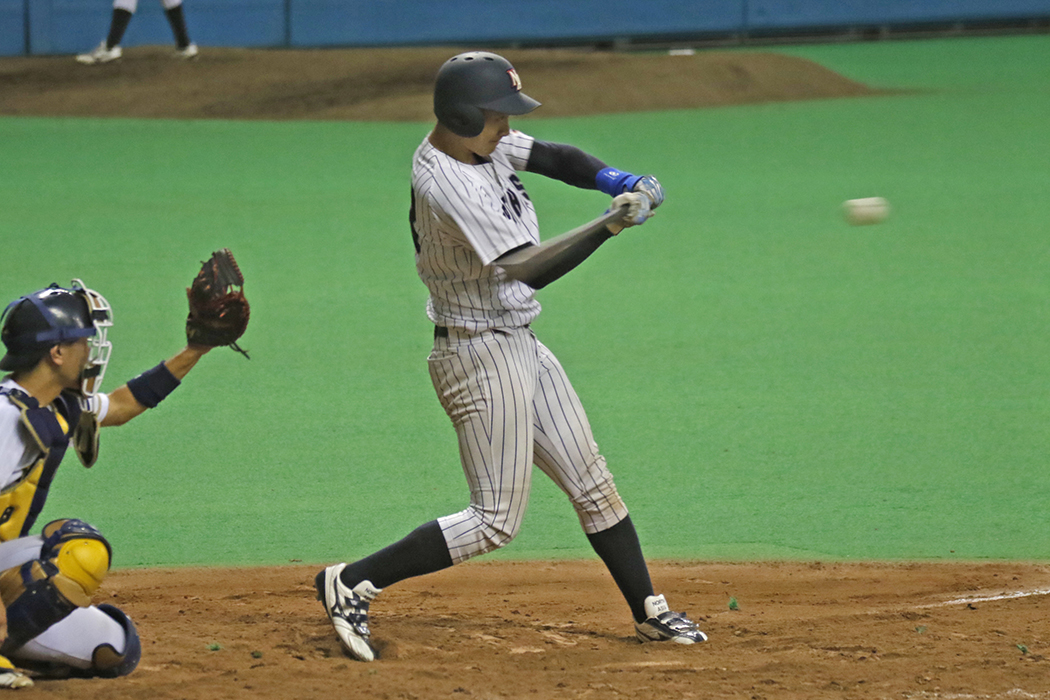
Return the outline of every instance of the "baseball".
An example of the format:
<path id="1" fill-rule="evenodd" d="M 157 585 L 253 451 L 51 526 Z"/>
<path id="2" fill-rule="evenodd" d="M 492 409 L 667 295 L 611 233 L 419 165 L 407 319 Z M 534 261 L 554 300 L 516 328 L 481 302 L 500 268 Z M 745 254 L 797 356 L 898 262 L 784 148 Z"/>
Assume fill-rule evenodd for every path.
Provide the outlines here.
<path id="1" fill-rule="evenodd" d="M 882 197 L 868 197 L 848 200 L 843 203 L 843 210 L 846 220 L 853 225 L 862 225 L 879 223 L 885 220 L 889 214 L 889 205 L 886 199 Z"/>

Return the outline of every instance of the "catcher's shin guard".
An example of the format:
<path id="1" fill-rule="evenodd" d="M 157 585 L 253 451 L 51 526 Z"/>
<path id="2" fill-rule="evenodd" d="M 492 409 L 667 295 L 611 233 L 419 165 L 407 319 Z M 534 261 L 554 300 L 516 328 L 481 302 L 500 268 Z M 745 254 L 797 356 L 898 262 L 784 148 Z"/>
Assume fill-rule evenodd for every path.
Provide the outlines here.
<path id="1" fill-rule="evenodd" d="M 10 569 L 0 574 L 0 597 L 7 609 L 8 637 L 0 649 L 0 653 L 10 653 L 70 614 L 76 608 L 90 605 L 91 597 L 98 588 L 109 569 L 111 552 L 109 544 L 97 529 L 79 519 L 57 520 L 45 526 L 42 534 L 44 538 L 40 558 Z"/>
<path id="2" fill-rule="evenodd" d="M 141 658 L 141 643 L 135 626 L 125 613 L 112 605 L 103 604 L 76 610 L 46 633 L 29 641 L 12 653 L 12 658 L 20 666 L 43 678 L 113 678 L 130 674 L 137 666 Z"/>
<path id="3" fill-rule="evenodd" d="M 124 629 L 126 641 L 123 652 L 119 653 L 109 644 L 104 644 L 95 648 L 92 657 L 91 675 L 102 677 L 111 678 L 130 674 L 137 666 L 141 657 L 141 643 L 135 627 L 130 618 L 119 609 L 111 605 L 103 604 L 97 608 L 119 623 Z"/>

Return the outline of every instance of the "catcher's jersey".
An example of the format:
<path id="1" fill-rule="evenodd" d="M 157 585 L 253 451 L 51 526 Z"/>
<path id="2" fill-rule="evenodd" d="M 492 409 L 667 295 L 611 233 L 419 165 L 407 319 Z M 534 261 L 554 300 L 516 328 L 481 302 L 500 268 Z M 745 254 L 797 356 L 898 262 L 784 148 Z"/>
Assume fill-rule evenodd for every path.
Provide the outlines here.
<path id="1" fill-rule="evenodd" d="M 0 541 L 7 541 L 26 534 L 44 506 L 52 480 L 65 452 L 81 414 L 80 400 L 76 393 L 66 390 L 48 406 L 42 407 L 9 377 L 0 383 Z M 104 404 L 103 411 L 108 410 L 108 400 L 97 402 L 94 407 Z"/>
<path id="2" fill-rule="evenodd" d="M 20 409 L 4 397 L 0 397 L 0 488 L 6 488 L 21 478 L 24 471 L 41 457 L 42 452 L 22 421 Z M 22 389 L 19 385 L 9 378 L 0 383 L 1 389 Z"/>
<path id="3" fill-rule="evenodd" d="M 539 244 L 538 224 L 535 209 L 516 172 L 525 169 L 534 140 L 521 132 L 512 131 L 498 145 L 488 163 L 464 164 L 437 149 L 426 138 L 416 151 L 413 163 L 411 224 L 416 251 L 417 272 L 430 291 L 426 314 L 434 324 L 474 332 L 495 327 L 514 327 L 528 325 L 541 310 L 531 287 L 508 277 L 501 268 L 492 265 L 493 261 L 505 253 L 524 244 Z"/>
<path id="4" fill-rule="evenodd" d="M 37 443 L 29 433 L 22 420 L 20 409 L 5 397 L 0 396 L 0 489 L 5 489 L 21 479 L 27 468 L 39 459 L 42 453 Z M 99 421 L 103 420 L 108 412 L 109 398 L 107 394 L 98 394 L 92 399 L 91 410 L 97 414 Z M 21 386 L 8 377 L 0 383 L 0 389 L 6 390 L 13 389 L 24 391 Z"/>

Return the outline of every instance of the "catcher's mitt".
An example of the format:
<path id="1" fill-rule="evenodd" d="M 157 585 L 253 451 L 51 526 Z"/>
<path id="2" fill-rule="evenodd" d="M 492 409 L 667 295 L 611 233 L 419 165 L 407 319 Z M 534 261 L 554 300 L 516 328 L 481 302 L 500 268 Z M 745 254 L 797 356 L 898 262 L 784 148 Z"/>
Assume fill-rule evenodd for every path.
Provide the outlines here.
<path id="1" fill-rule="evenodd" d="M 192 344 L 214 347 L 219 346 L 228 346 L 247 357 L 248 353 L 235 343 L 247 329 L 250 313 L 249 304 L 243 292 L 244 278 L 230 250 L 226 248 L 213 253 L 210 259 L 204 262 L 187 293 L 190 309 L 186 324 L 187 341 Z"/>

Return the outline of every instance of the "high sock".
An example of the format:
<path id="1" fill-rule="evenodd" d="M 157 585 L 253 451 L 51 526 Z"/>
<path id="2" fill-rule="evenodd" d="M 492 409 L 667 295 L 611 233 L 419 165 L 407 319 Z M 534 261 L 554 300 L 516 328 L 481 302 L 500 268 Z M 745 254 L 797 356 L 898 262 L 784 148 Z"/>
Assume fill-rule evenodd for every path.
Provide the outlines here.
<path id="1" fill-rule="evenodd" d="M 115 8 L 112 13 L 111 26 L 106 41 L 107 49 L 111 49 L 120 44 L 126 29 L 132 17 L 132 13 L 122 9 Z"/>
<path id="2" fill-rule="evenodd" d="M 654 594 L 647 566 L 642 553 L 637 534 L 629 515 L 613 527 L 598 533 L 586 535 L 592 546 L 606 566 L 631 609 L 635 620 L 640 623 L 646 619 L 644 604 L 646 598 Z"/>
<path id="3" fill-rule="evenodd" d="M 439 524 L 436 520 L 420 526 L 401 540 L 344 568 L 340 578 L 345 585 L 352 588 L 365 579 L 376 587 L 381 589 L 405 579 L 438 571 L 452 566 L 453 562 Z"/>
<path id="4" fill-rule="evenodd" d="M 180 5 L 164 10 L 176 41 L 176 44 L 179 49 L 184 49 L 191 43 L 187 31 L 182 5 Z"/>

